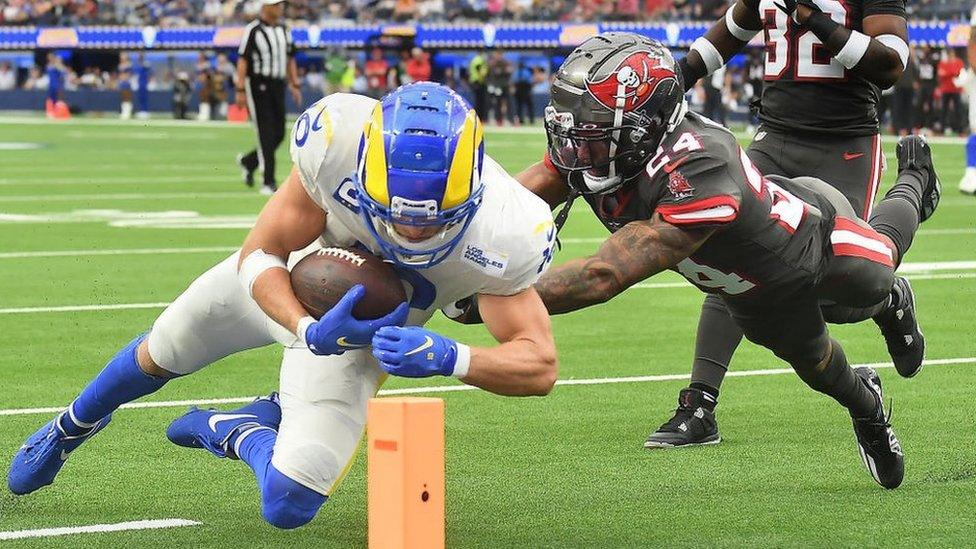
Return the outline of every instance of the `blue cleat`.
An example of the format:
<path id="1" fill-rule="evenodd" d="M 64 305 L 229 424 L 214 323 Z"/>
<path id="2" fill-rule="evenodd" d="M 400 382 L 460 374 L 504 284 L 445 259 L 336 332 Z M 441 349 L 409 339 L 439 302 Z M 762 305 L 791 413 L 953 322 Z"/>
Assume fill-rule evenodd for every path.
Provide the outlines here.
<path id="1" fill-rule="evenodd" d="M 29 438 L 14 456 L 8 474 L 8 486 L 11 492 L 18 495 L 26 495 L 52 483 L 71 453 L 87 440 L 104 428 L 111 420 L 111 414 L 99 420 L 95 426 L 78 435 L 67 435 L 60 426 L 60 420 L 63 413 L 42 427 Z"/>
<path id="2" fill-rule="evenodd" d="M 180 446 L 192 448 L 204 448 L 218 457 L 238 458 L 228 446 L 228 442 L 235 433 L 239 433 L 251 428 L 269 428 L 277 431 L 281 420 L 281 411 L 277 393 L 273 393 L 267 397 L 261 397 L 249 404 L 235 410 L 223 411 L 212 409 L 202 410 L 194 407 L 171 423 L 167 430 L 167 436 L 171 442 Z"/>

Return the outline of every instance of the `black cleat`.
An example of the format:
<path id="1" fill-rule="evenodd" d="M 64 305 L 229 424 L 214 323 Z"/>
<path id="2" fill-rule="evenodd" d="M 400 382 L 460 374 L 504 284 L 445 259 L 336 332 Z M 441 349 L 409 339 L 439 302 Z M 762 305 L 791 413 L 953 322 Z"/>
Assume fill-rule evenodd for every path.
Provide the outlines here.
<path id="1" fill-rule="evenodd" d="M 886 416 L 882 402 L 883 396 L 880 379 L 875 371 L 867 366 L 854 369 L 856 374 L 876 396 L 878 406 L 870 418 L 852 418 L 855 435 L 861 457 L 865 466 L 877 482 L 886 489 L 895 489 L 902 483 L 904 476 L 904 459 L 902 449 L 890 424 L 890 413 Z"/>
<path id="2" fill-rule="evenodd" d="M 898 305 L 893 307 L 874 318 L 885 339 L 889 353 L 896 369 L 901 376 L 907 378 L 913 377 L 922 369 L 925 353 L 925 339 L 917 319 L 914 294 L 908 279 L 896 275 L 893 290 L 898 296 Z"/>
<path id="3" fill-rule="evenodd" d="M 244 162 L 244 154 L 238 154 L 236 158 L 237 165 L 240 167 L 242 175 L 242 179 L 247 187 L 254 187 L 254 174 L 255 170 L 248 167 Z"/>
<path id="4" fill-rule="evenodd" d="M 912 169 L 921 172 L 926 179 L 923 183 L 923 190 L 921 201 L 920 221 L 924 222 L 933 214 L 938 205 L 941 195 L 941 183 L 937 175 L 932 158 L 931 150 L 925 138 L 919 135 L 908 135 L 900 139 L 896 147 L 896 154 L 898 161 L 898 174 L 907 169 Z"/>
<path id="5" fill-rule="evenodd" d="M 644 444 L 644 448 L 668 448 L 717 444 L 721 441 L 714 412 L 704 407 L 705 397 L 704 393 L 699 389 L 686 388 L 679 393 L 678 406 L 672 418 L 649 436 Z"/>

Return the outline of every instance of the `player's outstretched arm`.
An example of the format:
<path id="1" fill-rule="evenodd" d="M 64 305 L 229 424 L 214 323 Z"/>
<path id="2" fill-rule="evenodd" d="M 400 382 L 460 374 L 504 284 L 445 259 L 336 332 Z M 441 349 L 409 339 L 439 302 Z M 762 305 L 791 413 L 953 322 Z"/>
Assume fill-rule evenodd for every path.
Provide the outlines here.
<path id="1" fill-rule="evenodd" d="M 326 212 L 309 197 L 300 180 L 297 168 L 293 168 L 282 187 L 274 194 L 262 210 L 254 226 L 247 236 L 241 248 L 239 270 L 242 283 L 264 312 L 276 322 L 296 334 L 299 321 L 309 315 L 294 295 L 286 265 L 287 258 L 291 252 L 302 249 L 310 244 L 324 231 L 326 224 Z"/>
<path id="2" fill-rule="evenodd" d="M 848 69 L 883 89 L 889 88 L 900 78 L 908 63 L 910 53 L 908 42 L 907 22 L 903 14 L 886 13 L 868 14 L 862 21 L 863 32 L 852 30 L 835 21 L 810 0 L 798 0 L 796 7 L 796 20 L 809 29 L 820 39 L 835 58 Z M 896 4 L 890 11 L 898 11 L 900 6 Z M 874 8 L 881 10 L 887 9 L 883 4 Z"/>
<path id="3" fill-rule="evenodd" d="M 544 161 L 539 161 L 519 173 L 515 178 L 520 184 L 545 201 L 553 209 L 566 201 L 569 189 L 562 175 Z"/>
<path id="4" fill-rule="evenodd" d="M 607 301 L 631 286 L 655 274 L 673 267 L 696 251 L 714 231 L 714 229 L 682 229 L 663 220 L 658 213 L 651 220 L 631 222 L 616 232 L 602 244 L 597 253 L 589 257 L 574 259 L 551 269 L 534 285 L 550 314 L 565 313 Z"/>
<path id="5" fill-rule="evenodd" d="M 713 24 L 703 37 L 698 38 L 692 45 L 687 55 L 678 62 L 681 69 L 686 91 L 700 79 L 714 72 L 745 47 L 755 34 L 762 30 L 762 22 L 759 15 L 758 2 L 747 0 L 737 0 L 727 11 L 725 15 Z"/>
<path id="6" fill-rule="evenodd" d="M 550 393 L 557 376 L 557 357 L 548 314 L 536 291 L 532 287 L 511 296 L 479 295 L 478 304 L 486 326 L 500 344 L 493 347 L 469 347 L 441 335 L 419 327 L 395 328 L 381 328 L 373 338 L 373 353 L 384 370 L 390 374 L 407 377 L 454 376 L 466 383 L 497 394 L 509 396 L 540 396 Z"/>

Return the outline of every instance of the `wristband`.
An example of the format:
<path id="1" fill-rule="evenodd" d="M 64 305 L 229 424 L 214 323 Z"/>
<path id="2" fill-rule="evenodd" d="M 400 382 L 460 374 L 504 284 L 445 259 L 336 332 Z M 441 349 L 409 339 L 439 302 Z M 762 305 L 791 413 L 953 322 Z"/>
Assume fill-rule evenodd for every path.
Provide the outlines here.
<path id="1" fill-rule="evenodd" d="M 470 366 L 471 352 L 470 347 L 464 344 L 459 343 L 455 343 L 457 351 L 454 368 L 451 376 L 458 378 L 463 378 L 468 374 Z"/>
<path id="2" fill-rule="evenodd" d="M 261 249 L 256 249 L 247 256 L 240 265 L 239 272 L 239 281 L 249 296 L 253 298 L 252 290 L 254 282 L 261 274 L 267 270 L 275 268 L 280 268 L 287 271 L 287 267 L 285 261 L 280 257 L 265 252 Z"/>
<path id="3" fill-rule="evenodd" d="M 734 8 L 734 4 L 726 11 L 725 20 L 728 31 L 737 39 L 743 42 L 748 42 L 760 31 L 747 29 L 740 26 L 735 22 L 733 14 Z"/>
<path id="4" fill-rule="evenodd" d="M 724 65 L 724 61 L 721 55 L 712 43 L 703 36 L 694 41 L 690 49 L 698 53 L 705 65 L 706 71 L 705 76 L 713 73 Z"/>
<path id="5" fill-rule="evenodd" d="M 899 36 L 891 34 L 886 34 L 875 37 L 877 41 L 893 50 L 897 53 L 902 64 L 903 68 L 907 68 L 910 52 L 908 44 Z"/>
<path id="6" fill-rule="evenodd" d="M 851 31 L 851 34 L 844 46 L 835 56 L 838 61 L 848 69 L 854 68 L 861 60 L 864 56 L 870 44 L 870 37 L 857 31 Z"/>
<path id="7" fill-rule="evenodd" d="M 303 345 L 308 346 L 306 338 L 306 334 L 309 326 L 317 321 L 313 317 L 309 316 L 305 316 L 299 320 L 297 326 L 296 331 L 296 335 Z"/>

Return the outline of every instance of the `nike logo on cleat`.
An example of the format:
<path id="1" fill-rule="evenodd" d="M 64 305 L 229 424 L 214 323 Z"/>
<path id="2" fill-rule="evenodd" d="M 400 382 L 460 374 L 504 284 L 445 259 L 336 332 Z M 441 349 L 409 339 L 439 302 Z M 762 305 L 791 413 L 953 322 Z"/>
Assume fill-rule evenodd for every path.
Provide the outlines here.
<path id="1" fill-rule="evenodd" d="M 423 344 L 412 350 L 405 353 L 404 352 L 404 356 L 409 356 L 420 352 L 433 346 L 433 339 L 429 336 L 425 336 L 425 340 Z"/>
<path id="2" fill-rule="evenodd" d="M 215 434 L 217 431 L 217 424 L 224 421 L 248 418 L 258 419 L 256 415 L 250 414 L 217 414 L 210 417 L 208 421 L 208 425 Z"/>
<path id="3" fill-rule="evenodd" d="M 842 156 L 845 161 L 855 160 L 864 156 L 864 152 L 844 152 Z"/>

